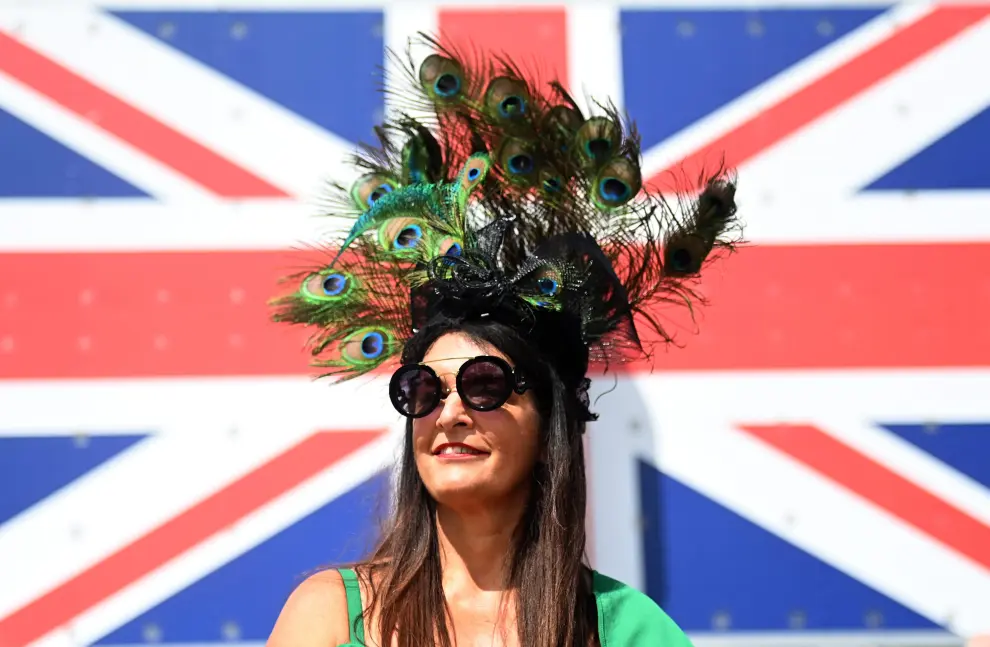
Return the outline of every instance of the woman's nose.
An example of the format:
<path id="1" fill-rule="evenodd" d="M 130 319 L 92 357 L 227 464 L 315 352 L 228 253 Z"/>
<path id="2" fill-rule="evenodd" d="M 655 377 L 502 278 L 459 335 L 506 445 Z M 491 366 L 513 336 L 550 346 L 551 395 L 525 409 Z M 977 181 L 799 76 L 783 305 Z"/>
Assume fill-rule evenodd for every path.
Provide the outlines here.
<path id="1" fill-rule="evenodd" d="M 469 426 L 474 423 L 456 390 L 452 390 L 440 404 L 441 410 L 440 414 L 437 420 L 437 426 L 441 428 L 448 429 L 458 426 Z"/>

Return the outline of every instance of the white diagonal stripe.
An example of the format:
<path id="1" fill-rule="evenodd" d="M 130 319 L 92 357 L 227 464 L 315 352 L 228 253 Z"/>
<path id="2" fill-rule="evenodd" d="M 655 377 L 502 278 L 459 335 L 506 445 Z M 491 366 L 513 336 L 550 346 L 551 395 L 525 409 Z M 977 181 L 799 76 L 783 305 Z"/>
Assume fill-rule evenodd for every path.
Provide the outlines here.
<path id="1" fill-rule="evenodd" d="M 821 78 L 887 39 L 900 30 L 931 12 L 933 6 L 925 1 L 900 4 L 871 20 L 747 92 L 648 150 L 644 152 L 644 177 L 648 177 L 698 150 L 774 105 Z"/>
<path id="2" fill-rule="evenodd" d="M 354 174 L 345 163 L 352 145 L 274 102 L 108 14 L 80 5 L 25 9 L 3 13 L 8 27 L 14 20 L 22 22 L 18 37 L 25 43 L 153 117 L 292 194 L 312 202 L 319 197 L 329 177 L 345 182 Z"/>
<path id="3" fill-rule="evenodd" d="M 138 188 L 157 198 L 179 202 L 210 203 L 214 200 L 209 192 L 143 152 L 110 134 L 20 82 L 0 72 L 0 106 L 21 120 Z M 15 234 L 14 238 L 44 234 L 29 217 L 18 217 L 13 226 L 21 230 L 21 237 Z M 9 201 L 0 201 L 0 209 L 4 209 Z"/>
<path id="4" fill-rule="evenodd" d="M 989 17 L 953 38 L 764 152 L 741 167 L 740 174 L 745 180 L 739 194 L 741 200 L 771 191 L 779 202 L 826 200 L 855 193 L 990 106 L 990 83 L 972 83 L 974 61 L 990 60 L 990 21 Z"/>

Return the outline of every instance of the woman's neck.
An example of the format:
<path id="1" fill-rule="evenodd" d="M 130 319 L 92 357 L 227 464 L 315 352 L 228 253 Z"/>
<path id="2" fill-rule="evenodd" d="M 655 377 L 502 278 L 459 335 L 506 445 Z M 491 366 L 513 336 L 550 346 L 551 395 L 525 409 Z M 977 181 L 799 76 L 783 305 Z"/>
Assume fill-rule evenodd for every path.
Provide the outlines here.
<path id="1" fill-rule="evenodd" d="M 513 550 L 516 533 L 525 508 L 525 499 L 496 505 L 474 506 L 468 510 L 452 508 L 438 505 L 436 517 L 444 588 L 448 593 L 457 592 L 468 594 L 486 591 L 501 591 L 505 588 L 506 576 Z"/>

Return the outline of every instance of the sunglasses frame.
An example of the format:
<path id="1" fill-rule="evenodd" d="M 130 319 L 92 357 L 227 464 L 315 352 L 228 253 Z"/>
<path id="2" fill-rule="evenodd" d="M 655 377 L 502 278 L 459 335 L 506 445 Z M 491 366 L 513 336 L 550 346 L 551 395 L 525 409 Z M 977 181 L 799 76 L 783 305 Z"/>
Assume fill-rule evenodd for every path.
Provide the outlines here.
<path id="1" fill-rule="evenodd" d="M 492 411 L 501 407 L 510 399 L 512 393 L 521 394 L 531 388 L 523 372 L 510 366 L 508 362 L 498 356 L 480 355 L 468 358 L 458 369 L 455 380 L 455 388 L 465 406 L 472 410 L 482 412 Z M 424 362 L 401 365 L 392 375 L 389 385 L 389 398 L 394 408 L 403 416 L 409 418 L 422 418 L 435 411 L 439 404 L 449 396 L 451 391 L 432 367 Z M 505 376 L 508 389 L 495 405 L 484 407 L 476 406 L 463 396 L 463 376 L 466 369 L 479 363 L 491 363 L 501 368 Z M 398 405 L 396 396 L 400 392 L 399 381 L 405 374 L 415 369 L 424 370 L 432 376 L 439 386 L 436 390 L 432 401 L 423 413 L 413 415 L 402 411 Z"/>

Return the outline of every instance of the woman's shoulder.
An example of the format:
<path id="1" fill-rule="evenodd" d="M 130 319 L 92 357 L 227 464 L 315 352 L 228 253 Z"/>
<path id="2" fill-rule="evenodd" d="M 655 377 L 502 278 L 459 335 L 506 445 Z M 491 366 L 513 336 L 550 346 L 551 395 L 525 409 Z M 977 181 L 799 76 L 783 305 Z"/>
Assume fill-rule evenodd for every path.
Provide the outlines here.
<path id="1" fill-rule="evenodd" d="M 349 639 L 346 590 L 340 573 L 336 570 L 323 570 L 308 577 L 293 590 L 284 604 L 267 643 L 268 647 L 322 647 L 347 643 Z"/>
<path id="2" fill-rule="evenodd" d="M 638 590 L 618 580 L 594 570 L 593 588 L 598 605 L 600 636 L 602 647 L 647 644 L 663 647 L 691 647 L 690 641 L 674 620 L 650 597 Z"/>

